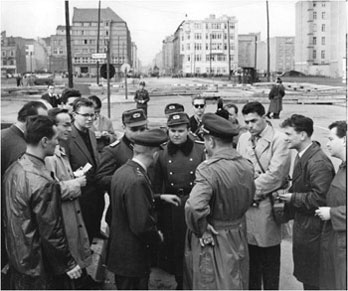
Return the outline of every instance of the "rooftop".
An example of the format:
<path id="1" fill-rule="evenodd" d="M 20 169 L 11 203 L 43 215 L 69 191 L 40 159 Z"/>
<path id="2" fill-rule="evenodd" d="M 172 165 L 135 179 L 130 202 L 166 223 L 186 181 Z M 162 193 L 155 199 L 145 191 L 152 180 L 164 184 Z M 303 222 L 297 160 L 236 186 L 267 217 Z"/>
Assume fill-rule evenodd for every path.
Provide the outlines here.
<path id="1" fill-rule="evenodd" d="M 74 7 L 73 18 L 72 22 L 97 22 L 98 20 L 98 9 L 93 9 L 78 8 Z M 101 17 L 100 17 L 102 21 L 111 20 L 117 22 L 126 22 L 116 14 L 111 8 L 108 7 L 106 8 L 101 9 Z"/>

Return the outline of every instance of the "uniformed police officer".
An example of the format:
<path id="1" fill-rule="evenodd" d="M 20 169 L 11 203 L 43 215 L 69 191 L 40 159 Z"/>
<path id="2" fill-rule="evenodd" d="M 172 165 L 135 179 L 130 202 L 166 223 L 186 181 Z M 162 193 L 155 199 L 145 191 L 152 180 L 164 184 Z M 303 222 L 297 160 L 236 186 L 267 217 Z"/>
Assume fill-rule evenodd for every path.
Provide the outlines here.
<path id="1" fill-rule="evenodd" d="M 149 279 L 151 258 L 150 247 L 163 241 L 163 235 L 157 228 L 156 224 L 155 209 L 155 196 L 148 176 L 147 171 L 154 159 L 155 155 L 160 150 L 160 145 L 167 140 L 167 136 L 161 129 L 153 129 L 134 136 L 134 154 L 133 158 L 115 172 L 112 178 L 111 186 L 112 224 L 110 228 L 110 236 L 107 260 L 107 266 L 109 270 L 115 274 L 115 283 L 118 290 L 131 290 L 148 289 L 148 283 Z M 166 202 L 179 203 L 179 199 L 174 195 L 161 195 L 162 200 L 166 196 Z"/>
<path id="2" fill-rule="evenodd" d="M 143 81 L 142 80 L 139 84 L 139 88 L 136 92 L 134 98 L 135 103 L 136 101 L 136 108 L 138 109 L 142 109 L 144 110 L 146 117 L 147 115 L 147 111 L 148 103 L 150 99 L 148 91 L 145 88 L 145 82 Z"/>
<path id="3" fill-rule="evenodd" d="M 168 118 L 170 114 L 174 113 L 183 112 L 185 111 L 183 105 L 178 103 L 169 103 L 171 104 L 167 104 L 164 111 L 166 118 Z"/>
<path id="4" fill-rule="evenodd" d="M 159 213 L 159 223 L 164 235 L 164 246 L 160 251 L 159 266 L 171 273 L 175 274 L 177 284 L 177 289 L 182 289 L 182 279 L 183 273 L 182 269 L 184 253 L 184 247 L 186 228 L 184 213 L 184 205 L 193 186 L 195 177 L 195 171 L 197 167 L 205 158 L 203 142 L 193 141 L 189 136 L 189 118 L 187 114 L 183 112 L 178 112 L 170 115 L 167 122 L 169 138 L 171 140 L 165 145 L 164 150 L 159 153 L 159 156 L 155 164 L 155 173 L 154 182 L 156 193 L 168 193 L 178 195 L 181 199 L 181 203 L 179 207 L 162 204 Z"/>
<path id="5" fill-rule="evenodd" d="M 147 120 L 143 110 L 141 109 L 134 109 L 123 112 L 122 118 L 124 133 L 123 137 L 106 147 L 104 149 L 101 155 L 100 166 L 96 177 L 100 185 L 104 190 L 109 192 L 111 183 L 111 178 L 115 171 L 120 167 L 125 164 L 128 160 L 132 158 L 133 154 L 133 142 L 135 137 L 142 132 L 147 128 Z M 106 216 L 106 220 L 110 225 L 110 206 Z"/>

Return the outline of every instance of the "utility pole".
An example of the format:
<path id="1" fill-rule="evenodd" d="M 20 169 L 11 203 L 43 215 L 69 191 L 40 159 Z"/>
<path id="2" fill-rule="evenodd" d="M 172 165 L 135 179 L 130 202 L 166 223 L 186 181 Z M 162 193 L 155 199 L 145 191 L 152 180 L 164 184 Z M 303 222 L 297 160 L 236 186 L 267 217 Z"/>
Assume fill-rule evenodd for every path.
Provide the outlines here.
<path id="1" fill-rule="evenodd" d="M 110 101 L 110 42 L 109 40 L 105 41 L 107 42 L 107 92 L 108 110 L 108 118 L 111 118 Z"/>
<path id="2" fill-rule="evenodd" d="M 69 88 L 73 88 L 73 82 L 72 63 L 71 44 L 70 29 L 69 10 L 69 1 L 67 0 L 65 0 L 65 11 L 66 31 L 66 37 L 67 53 L 67 57 L 68 75 L 68 79 L 69 85 L 68 83 Z"/>
<path id="3" fill-rule="evenodd" d="M 227 20 L 227 33 L 228 43 L 227 41 L 228 47 L 227 45 L 228 53 L 228 80 L 231 80 L 231 65 L 230 48 L 230 29 L 229 20 Z"/>
<path id="4" fill-rule="evenodd" d="M 255 71 L 257 71 L 257 40 L 258 42 L 257 34 L 255 34 L 255 61 L 254 59 L 255 65 Z"/>
<path id="5" fill-rule="evenodd" d="M 97 40 L 97 46 L 96 50 L 98 50 L 95 52 L 99 53 L 100 41 L 100 22 L 101 6 L 101 0 L 99 0 L 98 11 L 98 23 Z M 99 59 L 97 59 L 97 85 L 99 85 Z"/>
<path id="6" fill-rule="evenodd" d="M 212 74 L 212 39 L 211 30 L 210 32 L 210 55 L 209 53 L 210 59 L 210 77 Z"/>
<path id="7" fill-rule="evenodd" d="M 266 2 L 267 20 L 267 81 L 270 82 L 270 32 L 269 15 L 269 11 L 268 0 Z"/>

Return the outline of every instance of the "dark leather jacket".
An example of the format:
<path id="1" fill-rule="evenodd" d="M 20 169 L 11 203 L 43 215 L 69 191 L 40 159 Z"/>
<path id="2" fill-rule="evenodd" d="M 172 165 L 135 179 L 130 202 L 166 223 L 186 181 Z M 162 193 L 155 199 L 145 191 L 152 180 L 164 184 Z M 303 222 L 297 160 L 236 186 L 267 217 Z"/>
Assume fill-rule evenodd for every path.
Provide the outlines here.
<path id="1" fill-rule="evenodd" d="M 9 264 L 19 272 L 31 276 L 41 276 L 46 273 L 62 274 L 72 269 L 76 264 L 69 251 L 67 241 L 65 236 L 61 211 L 60 190 L 59 184 L 51 177 L 50 173 L 45 166 L 44 161 L 34 156 L 25 153 L 21 158 L 11 165 L 4 176 L 2 193 L 4 228 L 6 240 L 6 247 L 9 258 Z"/>

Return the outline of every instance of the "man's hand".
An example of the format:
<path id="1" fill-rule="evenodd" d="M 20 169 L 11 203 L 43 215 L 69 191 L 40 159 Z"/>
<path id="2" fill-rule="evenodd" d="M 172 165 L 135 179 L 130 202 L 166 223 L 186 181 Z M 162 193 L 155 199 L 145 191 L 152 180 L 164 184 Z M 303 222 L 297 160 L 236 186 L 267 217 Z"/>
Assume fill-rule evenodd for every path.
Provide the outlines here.
<path id="1" fill-rule="evenodd" d="M 332 208 L 328 207 L 320 207 L 316 210 L 315 211 L 315 215 L 319 216 L 320 219 L 324 221 L 329 220 L 331 219 L 330 210 Z"/>
<path id="2" fill-rule="evenodd" d="M 76 265 L 75 267 L 66 273 L 69 277 L 71 279 L 77 279 L 81 276 L 82 272 L 82 271 L 79 265 Z"/>
<path id="3" fill-rule="evenodd" d="M 81 185 L 79 186 L 82 187 L 86 186 L 87 180 L 86 181 L 86 177 L 84 174 L 83 176 L 76 178 L 77 182 Z"/>
<path id="4" fill-rule="evenodd" d="M 214 228 L 212 225 L 208 224 L 207 229 L 203 234 L 201 239 L 200 237 L 200 243 L 202 247 L 203 247 L 210 244 L 213 246 L 215 245 L 214 239 L 213 235 L 218 235 L 218 233 Z"/>
<path id="5" fill-rule="evenodd" d="M 280 199 L 286 202 L 290 202 L 292 195 L 292 193 L 280 193 L 279 196 Z"/>
<path id="6" fill-rule="evenodd" d="M 181 204 L 181 200 L 177 195 L 171 194 L 162 194 L 161 193 L 160 198 L 163 200 L 176 206 L 179 206 Z"/>

